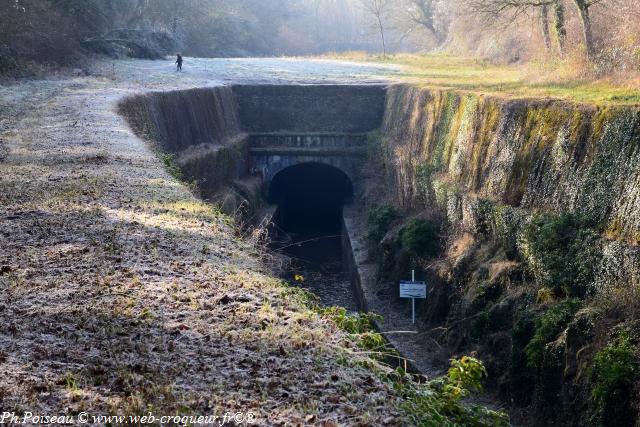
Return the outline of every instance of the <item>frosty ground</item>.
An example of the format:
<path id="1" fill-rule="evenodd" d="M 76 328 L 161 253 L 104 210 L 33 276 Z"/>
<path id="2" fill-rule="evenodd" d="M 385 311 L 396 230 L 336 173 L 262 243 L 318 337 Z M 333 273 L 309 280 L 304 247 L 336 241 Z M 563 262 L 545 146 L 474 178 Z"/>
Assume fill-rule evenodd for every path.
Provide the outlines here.
<path id="1" fill-rule="evenodd" d="M 141 414 L 151 411 L 163 415 L 198 413 L 206 415 L 240 411 L 255 413 L 258 425 L 337 424 L 363 425 L 402 424 L 396 394 L 360 363 L 365 357 L 347 343 L 343 333 L 303 305 L 298 296 L 271 277 L 252 246 L 238 238 L 231 222 L 214 207 L 201 202 L 182 184 L 169 175 L 146 142 L 136 138 L 116 111 L 117 100 L 134 92 L 219 85 L 233 82 L 252 83 L 376 82 L 387 79 L 394 69 L 335 62 L 274 59 L 258 60 L 207 60 L 186 58 L 184 74 L 175 73 L 171 61 L 122 61 L 97 63 L 88 76 L 17 82 L 0 86 L 0 352 L 0 409 L 8 411 L 49 414 L 108 413 Z"/>

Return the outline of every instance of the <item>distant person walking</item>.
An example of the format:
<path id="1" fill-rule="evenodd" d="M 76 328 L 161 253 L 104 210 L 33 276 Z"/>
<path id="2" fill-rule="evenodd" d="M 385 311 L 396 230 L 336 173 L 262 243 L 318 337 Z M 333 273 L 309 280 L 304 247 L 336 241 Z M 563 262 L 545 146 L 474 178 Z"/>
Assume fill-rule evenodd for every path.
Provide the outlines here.
<path id="1" fill-rule="evenodd" d="M 175 63 L 177 64 L 177 72 L 181 72 L 182 70 L 183 59 L 181 55 L 182 54 L 177 54 L 177 59 Z"/>

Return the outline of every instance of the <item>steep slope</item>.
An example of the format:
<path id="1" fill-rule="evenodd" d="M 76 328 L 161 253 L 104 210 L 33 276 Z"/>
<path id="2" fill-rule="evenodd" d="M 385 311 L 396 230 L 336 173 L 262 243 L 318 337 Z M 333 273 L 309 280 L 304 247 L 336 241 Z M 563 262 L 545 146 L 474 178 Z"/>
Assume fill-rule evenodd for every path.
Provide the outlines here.
<path id="1" fill-rule="evenodd" d="M 600 107 L 549 100 L 519 100 L 404 85 L 389 88 L 385 120 L 380 136 L 381 148 L 372 154 L 370 169 L 383 172 L 369 178 L 369 192 L 365 194 L 371 227 L 383 227 L 378 258 L 380 264 L 379 285 L 388 295 L 414 259 L 420 267 L 419 275 L 433 285 L 422 314 L 427 335 L 454 353 L 478 350 L 487 364 L 497 390 L 517 406 L 534 405 L 528 415 L 545 424 L 573 425 L 605 424 L 613 419 L 621 425 L 632 425 L 638 410 L 635 392 L 639 383 L 633 365 L 622 365 L 623 376 L 607 377 L 617 362 L 604 355 L 617 352 L 628 337 L 628 353 L 638 358 L 636 323 L 638 319 L 637 299 L 640 273 L 640 107 Z M 430 253 L 428 239 L 439 239 L 437 254 Z M 439 235 L 424 235 L 435 226 Z"/>

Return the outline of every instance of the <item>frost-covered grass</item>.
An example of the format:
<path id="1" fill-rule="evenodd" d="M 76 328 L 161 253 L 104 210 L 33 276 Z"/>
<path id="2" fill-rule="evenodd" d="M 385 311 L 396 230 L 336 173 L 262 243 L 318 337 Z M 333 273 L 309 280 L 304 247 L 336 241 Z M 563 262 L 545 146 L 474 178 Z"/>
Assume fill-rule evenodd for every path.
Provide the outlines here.
<path id="1" fill-rule="evenodd" d="M 2 94 L 29 92 L 38 96 L 13 96 L 1 99 L 23 99 L 25 108 L 1 109 L 0 145 L 4 146 L 0 167 L 0 281 L 0 407 L 7 411 L 49 414 L 74 413 L 137 415 L 152 412 L 156 415 L 197 414 L 207 415 L 253 411 L 257 425 L 312 424 L 404 425 L 398 393 L 362 365 L 368 359 L 331 321 L 316 314 L 271 275 L 256 254 L 256 248 L 238 238 L 231 219 L 195 197 L 171 172 L 144 142 L 134 137 L 113 107 L 132 80 L 123 84 L 90 77 L 82 81 L 38 82 L 1 89 Z"/>

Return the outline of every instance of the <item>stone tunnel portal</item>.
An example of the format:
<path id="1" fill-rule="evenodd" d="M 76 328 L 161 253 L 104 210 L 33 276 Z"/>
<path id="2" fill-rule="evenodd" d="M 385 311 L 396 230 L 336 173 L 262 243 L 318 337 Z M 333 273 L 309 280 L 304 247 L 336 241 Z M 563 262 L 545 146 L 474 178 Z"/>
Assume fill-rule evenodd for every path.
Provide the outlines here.
<path id="1" fill-rule="evenodd" d="M 300 275 L 304 278 L 302 286 L 317 294 L 324 305 L 339 305 L 351 310 L 358 310 L 358 301 L 343 262 L 342 247 L 342 224 L 343 206 L 353 200 L 354 190 L 353 184 L 347 173 L 335 166 L 317 162 L 304 162 L 287 167 L 275 174 L 268 189 L 267 196 L 270 202 L 277 205 L 273 220 L 275 231 L 274 247 L 280 250 L 290 258 L 292 262 L 287 275 L 294 278 Z"/>
<path id="2" fill-rule="evenodd" d="M 319 235 L 323 234 L 332 235 L 339 234 L 342 226 L 342 207 L 353 199 L 353 184 L 347 174 L 336 167 L 320 163 L 309 162 L 294 165 L 286 168 L 276 174 L 270 184 L 268 192 L 269 201 L 278 206 L 275 221 L 276 225 L 283 231 L 289 233 L 298 233 L 308 235 Z"/>

